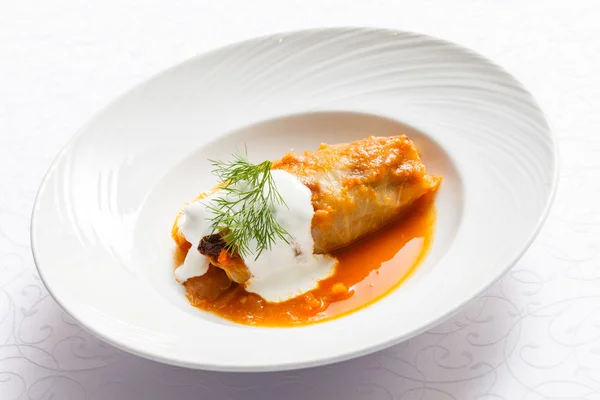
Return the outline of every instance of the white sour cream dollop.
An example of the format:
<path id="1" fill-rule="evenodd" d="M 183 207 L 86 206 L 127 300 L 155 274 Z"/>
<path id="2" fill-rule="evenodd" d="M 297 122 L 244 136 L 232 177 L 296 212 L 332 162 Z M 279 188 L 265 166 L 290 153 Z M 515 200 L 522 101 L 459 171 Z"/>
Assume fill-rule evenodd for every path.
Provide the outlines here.
<path id="1" fill-rule="evenodd" d="M 311 223 L 314 212 L 311 201 L 311 191 L 293 175 L 281 170 L 273 170 L 271 173 L 278 192 L 286 204 L 274 204 L 273 216 L 290 235 L 290 244 L 278 239 L 270 250 L 263 251 L 257 259 L 252 255 L 246 257 L 245 262 L 251 274 L 251 279 L 244 285 L 247 291 L 256 293 L 269 302 L 282 302 L 316 288 L 319 281 L 332 275 L 337 260 L 329 256 L 313 254 L 314 243 L 311 232 Z M 210 234 L 212 230 L 209 220 L 213 215 L 206 205 L 223 194 L 217 192 L 205 198 L 192 203 L 185 208 L 184 213 L 178 222 L 182 233 L 192 246 L 183 264 L 175 270 L 175 276 L 180 283 L 192 277 L 204 275 L 208 268 L 208 259 L 197 251 L 197 247 L 202 237 Z M 257 241 L 251 241 L 249 246 L 252 253 L 257 254 Z"/>

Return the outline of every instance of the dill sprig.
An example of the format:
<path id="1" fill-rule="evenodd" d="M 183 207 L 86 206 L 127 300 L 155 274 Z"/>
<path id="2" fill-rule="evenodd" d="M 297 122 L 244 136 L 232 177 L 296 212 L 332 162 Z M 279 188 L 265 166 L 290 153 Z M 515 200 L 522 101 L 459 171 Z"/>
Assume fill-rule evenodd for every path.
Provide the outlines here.
<path id="1" fill-rule="evenodd" d="M 228 162 L 209 160 L 213 167 L 212 173 L 219 177 L 221 194 L 211 201 L 206 207 L 215 215 L 210 219 L 214 233 L 221 233 L 226 244 L 225 249 L 231 253 L 237 252 L 242 258 L 252 253 L 250 246 L 252 239 L 256 240 L 257 245 L 255 257 L 258 258 L 264 250 L 269 250 L 278 238 L 288 243 L 287 232 L 274 217 L 273 212 L 275 203 L 287 206 L 278 192 L 271 173 L 272 162 L 267 160 L 259 164 L 253 164 L 248 161 L 247 150 L 243 153 L 233 154 L 233 161 Z"/>

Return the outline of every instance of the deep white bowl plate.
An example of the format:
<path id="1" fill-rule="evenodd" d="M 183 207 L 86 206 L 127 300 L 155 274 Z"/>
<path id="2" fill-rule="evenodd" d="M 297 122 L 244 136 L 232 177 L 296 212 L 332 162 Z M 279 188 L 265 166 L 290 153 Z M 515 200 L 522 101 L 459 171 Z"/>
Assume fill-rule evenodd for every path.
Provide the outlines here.
<path id="1" fill-rule="evenodd" d="M 93 118 L 60 153 L 40 187 L 32 219 L 32 247 L 39 272 L 52 295 L 82 326 L 116 346 L 151 359 L 194 368 L 239 371 L 277 370 L 319 365 L 362 355 L 407 339 L 447 317 L 496 281 L 522 254 L 534 238 L 550 207 L 557 174 L 554 138 L 542 113 L 528 92 L 502 69 L 464 48 L 426 36 L 373 29 L 324 29 L 278 34 L 242 42 L 202 55 L 172 68 L 129 91 Z M 445 176 L 436 201 L 438 212 L 437 230 L 431 253 L 412 278 L 382 300 L 362 310 L 336 320 L 298 328 L 255 328 L 233 324 L 189 306 L 181 286 L 173 280 L 170 227 L 180 206 L 215 183 L 206 158 L 225 158 L 246 142 L 252 160 L 277 159 L 290 150 L 314 149 L 322 142 L 335 143 L 405 132 L 415 141 L 430 172 Z"/>

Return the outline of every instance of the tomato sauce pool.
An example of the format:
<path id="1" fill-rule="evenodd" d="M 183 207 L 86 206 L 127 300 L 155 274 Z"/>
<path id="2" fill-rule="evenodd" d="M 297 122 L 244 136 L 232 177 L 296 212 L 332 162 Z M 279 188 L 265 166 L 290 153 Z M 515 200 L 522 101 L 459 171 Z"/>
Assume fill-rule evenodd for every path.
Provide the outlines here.
<path id="1" fill-rule="evenodd" d="M 376 301 L 395 289 L 409 277 L 426 255 L 432 242 L 436 215 L 433 195 L 426 195 L 417 201 L 408 211 L 405 216 L 351 245 L 332 253 L 339 261 L 334 273 L 328 278 L 321 281 L 316 289 L 284 302 L 276 303 L 269 303 L 256 294 L 247 292 L 243 287 L 230 281 L 222 270 L 212 266 L 205 275 L 187 280 L 184 285 L 188 299 L 193 306 L 215 314 L 228 320 L 247 325 L 282 327 L 310 324 L 335 318 L 360 309 Z M 188 243 L 176 249 L 175 258 L 176 267 L 182 263 L 190 247 Z"/>

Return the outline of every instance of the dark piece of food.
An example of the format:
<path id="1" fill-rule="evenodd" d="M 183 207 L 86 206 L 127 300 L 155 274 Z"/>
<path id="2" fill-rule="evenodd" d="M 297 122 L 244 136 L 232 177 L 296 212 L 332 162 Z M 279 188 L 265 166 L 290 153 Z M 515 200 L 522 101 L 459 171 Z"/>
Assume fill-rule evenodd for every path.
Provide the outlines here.
<path id="1" fill-rule="evenodd" d="M 225 247 L 226 243 L 220 234 L 212 234 L 214 235 L 209 235 L 202 238 L 198 247 L 199 252 L 207 257 L 218 257 L 221 252 Z"/>
<path id="2" fill-rule="evenodd" d="M 213 234 L 203 237 L 201 240 L 197 250 L 202 254 L 208 258 L 211 264 L 223 269 L 227 274 L 228 277 L 235 282 L 240 283 L 246 282 L 251 276 L 242 258 L 236 254 L 231 254 L 224 249 L 226 244 L 221 234 Z"/>

